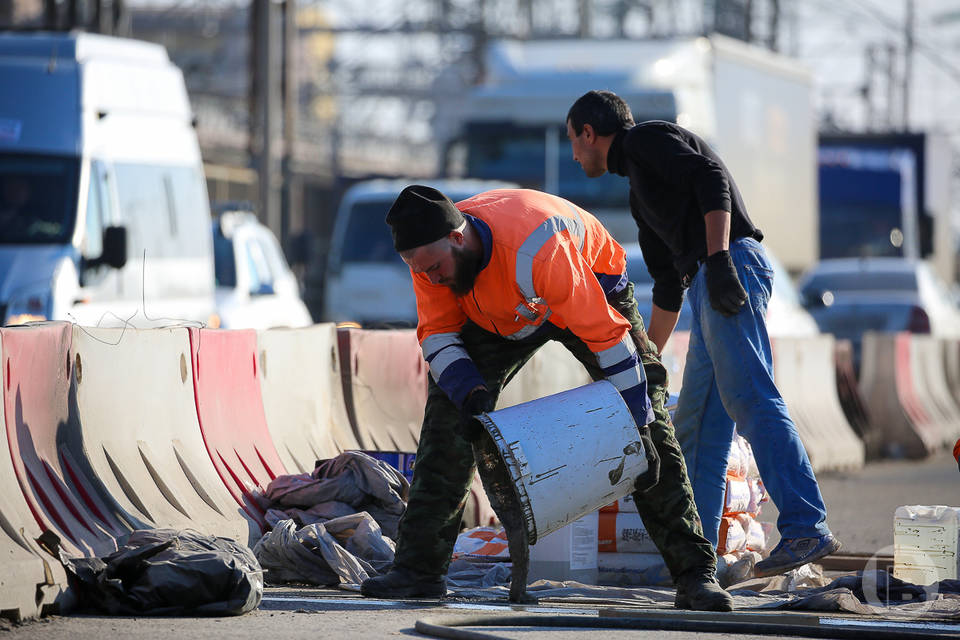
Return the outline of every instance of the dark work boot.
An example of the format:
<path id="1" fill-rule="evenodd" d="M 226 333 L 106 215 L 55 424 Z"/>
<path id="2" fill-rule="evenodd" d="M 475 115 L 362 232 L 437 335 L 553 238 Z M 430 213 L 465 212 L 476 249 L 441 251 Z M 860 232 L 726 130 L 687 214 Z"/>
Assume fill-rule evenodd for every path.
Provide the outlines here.
<path id="1" fill-rule="evenodd" d="M 394 566 L 386 574 L 367 579 L 361 584 L 361 592 L 363 596 L 390 599 L 426 597 L 439 598 L 446 594 L 445 576 L 425 573 L 403 567 Z"/>
<path id="2" fill-rule="evenodd" d="M 676 589 L 675 608 L 708 611 L 733 611 L 733 598 L 720 587 L 711 570 L 698 568 L 689 570 L 680 576 L 676 582 Z"/>

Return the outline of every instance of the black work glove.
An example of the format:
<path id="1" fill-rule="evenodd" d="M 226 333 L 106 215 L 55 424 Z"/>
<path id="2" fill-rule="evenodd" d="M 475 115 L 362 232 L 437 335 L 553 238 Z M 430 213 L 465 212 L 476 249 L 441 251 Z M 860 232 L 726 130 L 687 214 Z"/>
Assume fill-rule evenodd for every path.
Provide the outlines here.
<path id="1" fill-rule="evenodd" d="M 656 486 L 659 481 L 660 459 L 651 436 L 650 427 L 646 425 L 638 428 L 640 441 L 643 445 L 646 456 L 648 468 L 646 472 L 637 477 L 634 486 L 635 491 L 642 493 L 648 491 Z"/>
<path id="2" fill-rule="evenodd" d="M 474 419 L 476 415 L 493 411 L 495 407 L 495 400 L 492 394 L 486 388 L 482 387 L 476 389 L 470 393 L 461 408 L 461 417 L 458 430 L 463 438 L 472 443 L 480 439 L 485 430 L 480 422 Z"/>
<path id="3" fill-rule="evenodd" d="M 716 311 L 726 316 L 732 316 L 737 314 L 746 301 L 747 295 L 739 280 L 735 267 L 728 250 L 721 250 L 707 257 L 705 261 L 706 271 L 705 278 L 711 305 Z"/>

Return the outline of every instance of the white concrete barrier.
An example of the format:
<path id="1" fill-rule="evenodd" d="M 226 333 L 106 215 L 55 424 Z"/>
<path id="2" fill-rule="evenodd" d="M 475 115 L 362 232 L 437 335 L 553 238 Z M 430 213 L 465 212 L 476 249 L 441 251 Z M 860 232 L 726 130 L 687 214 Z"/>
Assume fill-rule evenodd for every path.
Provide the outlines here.
<path id="1" fill-rule="evenodd" d="M 76 397 L 74 359 L 71 350 L 73 330 L 68 322 L 48 322 L 29 326 L 0 328 L 3 344 L 4 385 L 3 396 L 10 458 L 22 493 L 42 531 L 50 531 L 59 537 L 63 551 L 73 555 L 105 555 L 117 549 L 116 539 L 148 524 L 134 511 L 125 509 L 118 503 L 92 470 L 85 454 Z"/>
<path id="2" fill-rule="evenodd" d="M 944 444 L 951 447 L 960 435 L 960 410 L 955 401 L 948 385 L 947 372 L 943 355 L 943 339 L 928 335 L 911 335 L 911 367 L 915 373 L 918 385 L 924 392 L 930 412 L 941 426 Z"/>
<path id="3" fill-rule="evenodd" d="M 537 351 L 520 369 L 514 377 L 504 388 L 498 402 L 498 409 L 530 401 L 588 384 L 592 381 L 584 366 L 559 342 L 550 341 Z"/>
<path id="4" fill-rule="evenodd" d="M 72 357 L 83 448 L 90 467 L 110 494 L 125 510 L 154 527 L 187 527 L 246 543 L 259 537 L 260 530 L 231 497 L 207 455 L 198 422 L 188 330 L 184 328 L 139 330 L 129 329 L 100 329 L 73 327 Z M 231 375 L 226 370 L 218 375 Z"/>
<path id="5" fill-rule="evenodd" d="M 4 487 L 0 494 L 0 612 L 16 621 L 32 618 L 47 612 L 54 612 L 56 607 L 63 599 L 67 584 L 66 575 L 59 561 L 41 549 L 34 540 L 42 533 L 22 494 L 11 462 L 4 407 L 4 403 L 0 401 L 0 486 Z M 2 353 L 2 338 L 0 338 L 0 380 L 6 388 L 6 368 Z"/>
<path id="6" fill-rule="evenodd" d="M 690 331 L 680 331 L 671 335 L 661 355 L 661 360 L 667 370 L 668 378 L 668 391 L 672 394 L 679 394 L 682 384 L 687 352 L 689 347 Z"/>
<path id="7" fill-rule="evenodd" d="M 335 323 L 327 323 L 301 329 L 274 329 L 257 332 L 261 375 L 260 383 L 267 423 L 279 455 L 290 472 L 308 473 L 313 471 L 315 461 L 334 457 L 343 451 L 361 448 L 351 428 L 344 401 Z"/>
<path id="8" fill-rule="evenodd" d="M 944 363 L 948 387 L 956 404 L 960 407 L 960 340 L 952 338 L 947 338 L 942 341 Z"/>
<path id="9" fill-rule="evenodd" d="M 359 443 L 364 450 L 416 452 L 422 425 L 427 392 L 428 365 L 424 361 L 415 330 L 366 330 L 349 328 L 338 330 L 338 335 L 346 405 Z"/>
<path id="10" fill-rule="evenodd" d="M 863 468 L 865 452 L 863 443 L 850 426 L 839 401 L 834 360 L 834 337 L 829 335 L 791 338 L 781 337 L 772 339 L 775 381 L 797 428 L 814 470 L 845 470 Z"/>
<path id="11" fill-rule="evenodd" d="M 876 440 L 884 456 L 918 458 L 925 457 L 942 447 L 945 441 L 942 421 L 935 413 L 914 365 L 915 359 L 911 354 L 914 336 L 908 333 L 900 334 L 867 332 L 863 335 L 860 381 L 861 392 L 870 413 L 871 429 L 883 434 Z"/>

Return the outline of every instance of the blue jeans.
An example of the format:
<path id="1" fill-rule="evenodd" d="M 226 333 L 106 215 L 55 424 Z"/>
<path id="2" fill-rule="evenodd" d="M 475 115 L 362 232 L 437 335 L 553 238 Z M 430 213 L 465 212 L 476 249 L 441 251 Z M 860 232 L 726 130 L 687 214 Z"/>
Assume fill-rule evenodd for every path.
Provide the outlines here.
<path id="1" fill-rule="evenodd" d="M 760 243 L 750 237 L 732 242 L 730 253 L 742 285 L 748 294 L 748 301 L 734 317 L 725 317 L 711 307 L 703 267 L 698 271 L 688 290 L 688 301 L 692 308 L 693 319 L 681 390 L 674 420 L 677 436 L 682 448 L 706 538 L 716 546 L 723 507 L 727 461 L 735 429 L 751 444 L 764 485 L 780 512 L 777 525 L 782 538 L 814 537 L 830 533 L 825 521 L 826 509 L 808 457 L 773 378 L 772 352 L 765 322 L 765 314 L 772 288 L 773 270 Z"/>

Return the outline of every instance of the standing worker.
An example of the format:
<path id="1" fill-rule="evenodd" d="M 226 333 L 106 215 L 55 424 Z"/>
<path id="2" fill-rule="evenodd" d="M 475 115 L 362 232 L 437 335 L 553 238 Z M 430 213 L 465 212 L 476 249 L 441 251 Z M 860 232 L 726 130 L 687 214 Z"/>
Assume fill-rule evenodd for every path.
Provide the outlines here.
<path id="1" fill-rule="evenodd" d="M 561 342 L 586 368 L 594 380 L 605 378 L 618 389 L 636 421 L 651 470 L 636 482 L 635 503 L 677 586 L 676 607 L 729 612 L 733 601 L 714 579 L 716 556 L 710 543 L 704 538 L 680 449 L 664 406 L 666 373 L 646 336 L 625 271 L 625 252 L 593 216 L 560 198 L 531 190 L 494 190 L 455 204 L 431 187 L 414 185 L 403 189 L 387 215 L 396 249 L 411 269 L 418 310 L 418 335 L 431 375 L 409 504 L 400 524 L 394 566 L 387 574 L 366 580 L 361 589 L 365 596 L 392 598 L 444 595 L 447 570 L 475 466 L 472 444 L 483 434 L 472 416 L 493 410 L 501 389 L 542 345 L 551 339 Z"/>
<path id="2" fill-rule="evenodd" d="M 838 551 L 840 544 L 826 525 L 826 510 L 810 461 L 773 379 L 771 348 L 765 322 L 766 307 L 772 290 L 773 270 L 760 243 L 763 234 L 752 224 L 731 174 L 720 159 L 700 137 L 677 125 L 659 120 L 635 124 L 628 106 L 618 95 L 608 91 L 591 91 L 579 98 L 569 110 L 566 124 L 574 158 L 590 178 L 609 172 L 628 177 L 631 212 L 639 228 L 639 243 L 654 284 L 649 337 L 661 352 L 676 325 L 685 291 L 688 287 L 693 318 L 682 386 L 674 418 L 677 436 L 682 445 L 706 537 L 716 546 L 723 507 L 726 466 L 735 428 L 750 442 L 765 486 L 779 510 L 778 527 L 782 539 L 770 556 L 755 565 L 755 577 L 779 574 Z"/>

